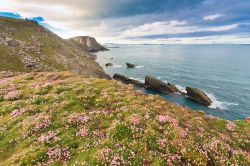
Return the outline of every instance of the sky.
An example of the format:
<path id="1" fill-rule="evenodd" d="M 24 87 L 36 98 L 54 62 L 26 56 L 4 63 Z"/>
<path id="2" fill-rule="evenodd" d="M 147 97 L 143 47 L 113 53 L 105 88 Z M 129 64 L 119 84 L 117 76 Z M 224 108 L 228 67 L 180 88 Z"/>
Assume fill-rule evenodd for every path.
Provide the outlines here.
<path id="1" fill-rule="evenodd" d="M 96 37 L 99 42 L 104 43 L 137 44 L 217 44 L 250 44 L 250 0 L 41 0 L 0 0 L 0 16 L 4 16 L 18 18 L 27 18 L 38 21 L 42 25 L 51 30 L 55 33 L 64 38 L 86 35 Z"/>

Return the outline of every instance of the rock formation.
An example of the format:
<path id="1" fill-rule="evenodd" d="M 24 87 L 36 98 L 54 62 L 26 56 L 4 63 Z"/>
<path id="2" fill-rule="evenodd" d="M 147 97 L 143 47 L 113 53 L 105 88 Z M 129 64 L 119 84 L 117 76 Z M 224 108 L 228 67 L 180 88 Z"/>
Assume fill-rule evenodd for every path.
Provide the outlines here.
<path id="1" fill-rule="evenodd" d="M 109 50 L 103 46 L 102 46 L 97 42 L 95 38 L 87 36 L 77 36 L 79 37 L 75 37 L 68 39 L 70 41 L 82 48 L 86 51 L 89 52 L 93 52 L 102 51 Z"/>
<path id="2" fill-rule="evenodd" d="M 137 65 L 133 64 L 127 62 L 127 64 L 126 62 L 127 68 L 135 68 L 136 66 Z"/>
<path id="3" fill-rule="evenodd" d="M 149 86 L 151 89 L 159 91 L 165 93 L 180 93 L 180 91 L 174 84 L 166 83 L 153 77 L 147 76 L 145 78 L 145 84 Z"/>
<path id="4" fill-rule="evenodd" d="M 207 106 L 211 105 L 212 101 L 203 91 L 196 88 L 190 87 L 186 87 L 187 95 L 188 98 L 192 99 L 192 100 L 201 104 Z"/>
<path id="5" fill-rule="evenodd" d="M 105 65 L 106 67 L 110 67 L 114 65 L 111 63 L 106 63 Z"/>
<path id="6" fill-rule="evenodd" d="M 144 83 L 140 81 L 128 78 L 128 77 L 118 74 L 114 74 L 113 78 L 118 81 L 120 81 L 126 84 L 132 84 L 138 87 L 145 87 Z"/>

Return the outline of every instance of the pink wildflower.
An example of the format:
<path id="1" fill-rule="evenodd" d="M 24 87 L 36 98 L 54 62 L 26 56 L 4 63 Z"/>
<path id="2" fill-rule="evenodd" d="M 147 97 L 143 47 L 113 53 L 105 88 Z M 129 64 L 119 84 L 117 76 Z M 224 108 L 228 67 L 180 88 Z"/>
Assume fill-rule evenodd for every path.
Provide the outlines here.
<path id="1" fill-rule="evenodd" d="M 46 134 L 42 134 L 38 139 L 39 142 L 47 142 L 52 139 L 59 139 L 55 136 L 58 134 L 52 131 L 51 131 Z"/>
<path id="2" fill-rule="evenodd" d="M 121 157 L 119 156 L 114 156 L 111 162 L 111 166 L 112 165 L 116 166 L 124 164 L 125 162 L 122 156 Z"/>
<path id="3" fill-rule="evenodd" d="M 84 126 L 84 128 L 82 128 L 79 130 L 80 131 L 76 133 L 76 137 L 77 136 L 83 137 L 83 138 L 88 136 L 88 128 L 87 130 Z"/>
<path id="4" fill-rule="evenodd" d="M 159 115 L 158 114 L 157 119 L 160 123 L 164 123 L 168 121 L 169 117 L 170 116 L 164 115 Z"/>
<path id="5" fill-rule="evenodd" d="M 50 160 L 50 164 L 51 163 L 54 161 L 60 162 L 62 163 L 67 161 L 71 159 L 71 155 L 69 150 L 70 149 L 66 148 L 52 147 L 54 148 L 49 148 L 47 154 Z"/>
<path id="6" fill-rule="evenodd" d="M 136 116 L 134 116 L 133 118 L 132 116 L 131 122 L 135 125 L 139 125 L 141 121 L 140 117 Z"/>
<path id="7" fill-rule="evenodd" d="M 80 114 L 81 113 L 76 113 L 78 114 L 75 114 L 69 117 L 68 121 L 70 124 L 77 123 L 85 123 L 89 120 L 88 116 Z"/>
<path id="8" fill-rule="evenodd" d="M 226 125 L 227 130 L 231 131 L 235 131 L 235 129 L 237 126 L 234 122 L 228 121 L 227 126 Z"/>
<path id="9" fill-rule="evenodd" d="M 36 125 L 33 130 L 36 131 L 40 131 L 48 127 L 49 127 L 50 123 L 51 125 L 51 120 L 49 116 L 46 116 L 40 123 L 36 124 Z"/>
<path id="10" fill-rule="evenodd" d="M 27 111 L 24 109 L 16 109 L 12 111 L 11 114 L 12 117 L 15 118 L 21 115 Z"/>
<path id="11" fill-rule="evenodd" d="M 19 90 L 13 90 L 15 91 L 11 91 L 6 95 L 4 97 L 5 100 L 15 100 L 20 98 L 21 96 L 21 91 Z"/>
<path id="12" fill-rule="evenodd" d="M 163 123 L 169 122 L 171 124 L 175 127 L 178 127 L 179 121 L 178 120 L 167 115 L 158 115 L 157 118 L 158 122 Z"/>

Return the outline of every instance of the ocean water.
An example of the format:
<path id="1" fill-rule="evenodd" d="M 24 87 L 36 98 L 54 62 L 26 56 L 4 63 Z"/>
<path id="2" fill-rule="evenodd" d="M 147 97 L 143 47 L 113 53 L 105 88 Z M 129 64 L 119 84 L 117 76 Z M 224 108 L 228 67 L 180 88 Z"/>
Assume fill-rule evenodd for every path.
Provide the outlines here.
<path id="1" fill-rule="evenodd" d="M 153 76 L 164 81 L 176 84 L 181 90 L 185 90 L 186 85 L 199 88 L 205 91 L 213 100 L 213 104 L 209 107 L 205 107 L 192 101 L 187 99 L 181 95 L 177 94 L 162 94 L 155 91 L 143 90 L 145 93 L 158 94 L 170 101 L 175 102 L 195 110 L 202 110 L 209 114 L 230 120 L 243 119 L 250 116 L 250 45 L 110 45 L 110 51 L 100 52 L 97 55 L 97 61 L 104 69 L 111 76 L 116 73 L 122 74 L 131 78 L 143 81 L 146 75 Z M 125 63 L 128 62 L 139 65 L 137 68 L 131 69 L 127 69 Z M 110 62 L 115 66 L 106 68 L 105 64 Z"/>

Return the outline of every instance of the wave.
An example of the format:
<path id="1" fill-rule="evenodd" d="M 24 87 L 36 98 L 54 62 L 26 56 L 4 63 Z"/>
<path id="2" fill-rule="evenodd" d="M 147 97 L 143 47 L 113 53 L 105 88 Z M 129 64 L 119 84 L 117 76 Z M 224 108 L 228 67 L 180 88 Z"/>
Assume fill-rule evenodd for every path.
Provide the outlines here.
<path id="1" fill-rule="evenodd" d="M 122 68 L 124 66 L 122 65 L 114 65 L 110 67 L 114 68 Z"/>
<path id="2" fill-rule="evenodd" d="M 142 65 L 139 65 L 135 66 L 135 68 L 144 68 L 144 66 Z"/>
<path id="3" fill-rule="evenodd" d="M 137 78 L 133 77 L 129 77 L 130 79 L 137 80 L 143 82 L 145 82 L 145 79 Z"/>
<path id="4" fill-rule="evenodd" d="M 208 107 L 214 109 L 226 110 L 229 109 L 227 108 L 231 106 L 235 106 L 239 105 L 238 103 L 226 102 L 217 100 L 215 96 L 213 94 L 205 92 L 207 95 L 212 101 L 212 104 Z"/>
<path id="5" fill-rule="evenodd" d="M 183 93 L 187 93 L 186 88 L 181 86 L 182 85 L 174 85 Z"/>

